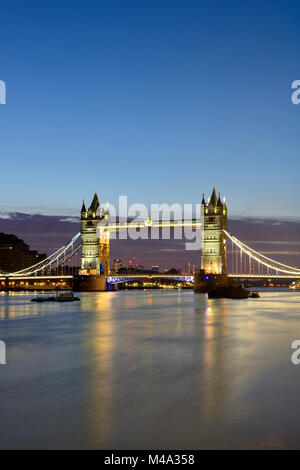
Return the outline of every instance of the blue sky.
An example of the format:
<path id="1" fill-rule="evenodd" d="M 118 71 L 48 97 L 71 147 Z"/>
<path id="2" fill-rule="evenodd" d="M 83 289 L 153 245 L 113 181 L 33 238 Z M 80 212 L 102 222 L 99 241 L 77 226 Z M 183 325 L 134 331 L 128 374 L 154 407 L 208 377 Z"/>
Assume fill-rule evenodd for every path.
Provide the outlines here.
<path id="1" fill-rule="evenodd" d="M 80 209 L 83 196 L 89 202 L 96 188 L 101 201 L 116 203 L 119 194 L 128 195 L 129 202 L 199 203 L 203 191 L 208 195 L 213 184 L 225 195 L 231 215 L 298 217 L 299 185 L 299 143 L 300 107 L 291 103 L 291 83 L 300 78 L 299 47 L 300 8 L 296 1 L 233 2 L 169 1 L 113 1 L 7 2 L 1 6 L 0 51 L 0 79 L 7 83 L 7 105 L 0 105 L 0 147 L 1 163 L 0 210 L 75 215 Z"/>

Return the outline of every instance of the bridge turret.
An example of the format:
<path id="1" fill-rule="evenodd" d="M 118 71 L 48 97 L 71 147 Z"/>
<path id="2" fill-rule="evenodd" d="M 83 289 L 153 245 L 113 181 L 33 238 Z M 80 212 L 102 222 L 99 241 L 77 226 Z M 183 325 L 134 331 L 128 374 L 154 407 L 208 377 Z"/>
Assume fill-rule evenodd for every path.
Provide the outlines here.
<path id="1" fill-rule="evenodd" d="M 91 204 L 87 211 L 84 202 L 81 211 L 81 233 L 82 245 L 81 268 L 81 273 L 94 275 L 98 274 L 109 274 L 109 245 L 107 248 L 107 243 L 109 243 L 109 239 L 105 238 L 105 242 L 98 239 L 97 228 L 98 224 L 105 216 L 98 199 L 96 191 Z"/>
<path id="2" fill-rule="evenodd" d="M 81 211 L 81 215 L 83 215 L 83 213 L 86 217 L 87 213 L 87 212 L 84 200 L 83 199 L 83 203 Z"/>
<path id="3" fill-rule="evenodd" d="M 81 268 L 81 275 L 103 275 L 107 276 L 109 273 L 109 242 L 109 232 L 104 228 L 97 230 L 99 222 L 104 219 L 109 219 L 109 215 L 108 208 L 105 212 L 101 206 L 96 191 L 91 204 L 87 211 L 84 202 L 81 211 L 81 233 L 82 245 Z"/>
<path id="4" fill-rule="evenodd" d="M 203 197 L 205 206 L 204 209 L 204 228 L 202 252 L 201 263 L 201 268 L 208 274 L 214 274 L 227 275 L 227 263 L 226 240 L 226 236 L 222 230 L 227 228 L 227 209 L 225 201 L 224 199 L 222 202 L 220 192 L 218 199 L 216 193 L 214 186 L 210 200 L 206 205 Z"/>
<path id="5" fill-rule="evenodd" d="M 104 214 L 105 219 L 109 220 L 109 210 L 108 203 L 105 211 Z"/>
<path id="6" fill-rule="evenodd" d="M 212 207 L 216 206 L 217 204 L 217 197 L 215 189 L 215 186 L 213 186 L 213 189 L 211 197 L 210 197 L 208 205 Z"/>
<path id="7" fill-rule="evenodd" d="M 93 214 L 96 214 L 97 210 L 100 206 L 99 200 L 97 195 L 96 191 L 95 191 L 93 199 L 91 204 L 88 210 L 90 212 Z"/>

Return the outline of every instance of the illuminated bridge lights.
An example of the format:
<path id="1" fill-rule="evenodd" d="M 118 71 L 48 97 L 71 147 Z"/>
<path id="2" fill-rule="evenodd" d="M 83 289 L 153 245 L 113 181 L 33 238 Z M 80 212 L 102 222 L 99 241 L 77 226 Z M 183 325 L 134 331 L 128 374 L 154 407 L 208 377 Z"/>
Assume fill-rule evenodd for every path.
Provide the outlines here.
<path id="1" fill-rule="evenodd" d="M 241 250 L 241 252 L 245 254 L 262 265 L 277 272 L 293 275 L 291 274 L 298 274 L 300 277 L 300 269 L 294 268 L 281 263 L 279 263 L 261 254 L 240 241 L 232 234 L 223 228 L 225 235 Z M 243 276 L 240 273 L 238 276 L 239 277 Z M 259 275 L 254 275 L 255 278 Z M 249 277 L 248 273 L 246 277 Z M 268 278 L 268 275 L 264 276 Z"/>
<path id="2" fill-rule="evenodd" d="M 194 281 L 194 276 L 173 275 L 163 274 L 157 274 L 149 276 L 147 275 L 139 274 L 135 274 L 137 275 L 131 275 L 113 276 L 109 276 L 106 280 L 108 284 L 117 284 L 122 283 L 139 280 L 143 280 L 152 279 L 150 280 L 159 279 L 166 279 L 179 281 L 184 282 L 188 282 L 193 283 Z"/>
<path id="3" fill-rule="evenodd" d="M 147 219 L 142 221 L 111 223 L 106 224 L 104 227 L 111 231 L 119 231 L 124 230 L 149 228 L 153 229 L 168 228 L 188 228 L 186 227 L 195 228 L 202 228 L 203 224 L 200 220 L 196 219 L 188 219 L 165 221 L 152 221 L 151 219 Z"/>
<path id="4" fill-rule="evenodd" d="M 288 275 L 286 274 L 249 274 L 245 273 L 239 274 L 241 273 L 237 274 L 228 274 L 228 277 L 238 279 L 244 280 L 249 279 L 258 279 L 256 280 L 263 279 L 268 279 L 266 280 L 276 279 L 280 280 L 281 279 L 300 279 L 300 272 L 299 275 L 293 274 Z"/>
<path id="5" fill-rule="evenodd" d="M 52 266 L 58 267 L 68 261 L 78 252 L 81 247 L 80 243 L 74 248 L 73 246 L 80 236 L 80 231 L 65 245 L 44 260 L 28 268 L 12 273 L 8 273 L 5 277 L 14 277 L 12 278 L 21 277 L 22 278 L 34 275 L 35 274 L 42 273 L 48 268 Z M 52 276 L 50 274 L 47 278 Z"/>
<path id="6" fill-rule="evenodd" d="M 18 276 L 10 277 L 10 279 L 14 279 L 14 281 L 18 281 L 35 280 L 60 280 L 62 281 L 66 279 L 73 279 L 73 275 L 41 275 L 39 276 Z M 5 277 L 0 277 L 0 281 L 1 279 L 2 281 L 6 279 Z"/>
<path id="7" fill-rule="evenodd" d="M 28 268 L 12 273 L 4 274 L 0 273 L 0 280 L 4 281 L 8 278 L 17 280 L 30 279 L 69 279 L 74 276 L 54 275 L 51 274 L 51 268 L 56 268 L 62 265 L 71 259 L 81 248 L 81 244 L 79 238 L 81 233 L 77 233 L 71 240 L 44 260 Z M 300 279 L 300 270 L 275 261 L 261 254 L 248 246 L 239 240 L 232 234 L 224 229 L 224 233 L 239 250 L 241 255 L 244 254 L 249 257 L 249 260 L 255 260 L 259 265 L 264 266 L 274 272 L 265 274 L 251 272 L 252 268 L 249 268 L 250 273 L 243 272 L 238 273 L 236 268 L 235 273 L 229 274 L 229 277 L 243 279 Z M 202 228 L 202 223 L 196 219 L 189 220 L 157 221 L 146 220 L 139 222 L 135 222 L 108 224 L 106 228 L 110 231 L 117 230 L 126 230 L 136 228 L 154 228 L 185 227 Z M 187 282 L 194 282 L 194 276 L 160 274 L 137 274 L 118 276 L 108 276 L 106 281 L 110 284 L 125 282 L 133 280 L 150 279 L 152 280 L 161 278 Z M 46 272 L 50 271 L 49 276 Z"/>

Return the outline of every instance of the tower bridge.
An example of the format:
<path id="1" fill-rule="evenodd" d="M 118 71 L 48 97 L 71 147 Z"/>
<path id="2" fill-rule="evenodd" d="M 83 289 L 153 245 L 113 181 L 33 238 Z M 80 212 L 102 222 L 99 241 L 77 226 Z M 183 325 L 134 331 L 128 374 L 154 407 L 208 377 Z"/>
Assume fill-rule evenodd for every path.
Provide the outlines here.
<path id="1" fill-rule="evenodd" d="M 106 290 L 106 286 L 150 277 L 146 274 L 110 275 L 110 252 L 111 234 L 124 231 L 136 230 L 191 229 L 195 231 L 201 230 L 202 236 L 201 261 L 201 268 L 192 275 L 151 274 L 152 278 L 165 278 L 189 282 L 193 282 L 195 286 L 213 279 L 215 283 L 224 284 L 228 283 L 230 279 L 300 279 L 300 269 L 277 262 L 256 251 L 241 241 L 228 231 L 228 213 L 225 200 L 220 197 L 213 188 L 211 196 L 206 202 L 203 194 L 201 205 L 201 217 L 197 218 L 177 220 L 154 220 L 148 219 L 140 221 L 118 222 L 110 221 L 109 211 L 102 208 L 95 192 L 91 205 L 87 209 L 84 202 L 81 211 L 81 231 L 62 247 L 42 261 L 25 269 L 16 272 L 0 275 L 0 283 L 7 285 L 11 282 L 48 279 L 71 280 L 72 276 L 60 276 L 56 274 L 59 267 L 67 264 L 71 258 L 81 250 L 81 268 L 78 276 L 73 276 L 74 288 L 80 290 L 93 290 L 97 291 Z M 232 266 L 228 271 L 228 264 Z"/>

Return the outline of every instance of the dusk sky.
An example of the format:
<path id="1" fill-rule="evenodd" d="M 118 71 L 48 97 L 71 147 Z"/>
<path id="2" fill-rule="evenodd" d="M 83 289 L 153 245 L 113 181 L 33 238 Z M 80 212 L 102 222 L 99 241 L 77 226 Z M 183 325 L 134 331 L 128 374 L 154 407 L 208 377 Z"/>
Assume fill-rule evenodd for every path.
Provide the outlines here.
<path id="1" fill-rule="evenodd" d="M 244 218 L 230 218 L 229 223 L 229 230 L 250 246 L 269 257 L 292 266 L 300 266 L 300 220 L 283 220 L 268 218 Z M 78 218 L 38 215 L 32 215 L 17 213 L 11 213 L 4 219 L 0 220 L 0 231 L 16 234 L 33 248 L 37 249 L 41 253 L 52 253 L 62 246 L 68 241 L 81 229 Z M 125 240 L 111 240 L 111 260 L 118 257 L 127 265 L 129 258 L 135 257 L 138 264 L 143 264 L 147 267 L 157 264 L 163 268 L 180 267 L 185 268 L 187 263 L 192 263 L 199 267 L 201 258 L 198 250 L 186 251 L 184 246 L 185 240 L 134 240 L 129 239 Z M 70 262 L 75 266 L 80 265 L 80 254 Z M 229 242 L 228 249 L 229 257 L 228 261 L 230 266 L 231 258 L 231 245 Z"/>
<path id="2" fill-rule="evenodd" d="M 84 197 L 89 204 L 95 188 L 101 201 L 116 204 L 119 195 L 127 195 L 130 203 L 199 203 L 203 192 L 209 196 L 213 184 L 226 197 L 230 216 L 299 218 L 299 145 L 300 107 L 291 103 L 291 83 L 300 78 L 299 51 L 300 5 L 295 1 L 233 2 L 167 1 L 112 1 L 41 2 L 29 1 L 7 2 L 1 6 L 1 26 L 0 33 L 1 55 L 0 79 L 7 83 L 7 105 L 0 105 L 1 213 L 16 211 L 29 214 L 78 215 Z"/>

